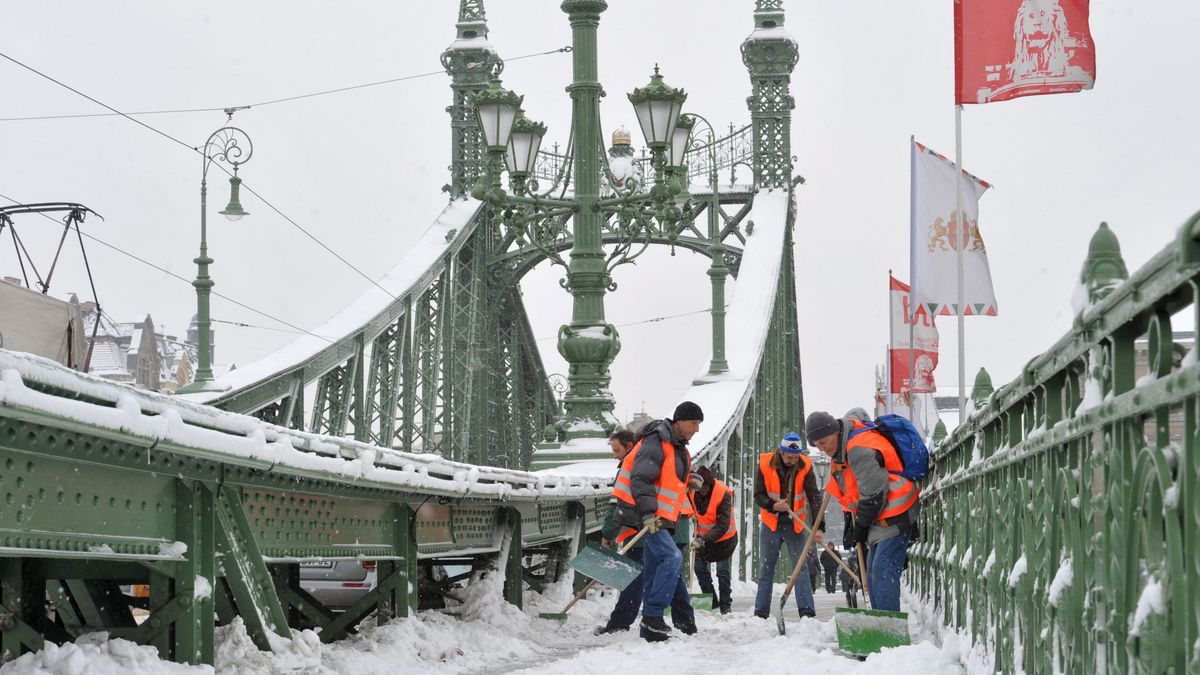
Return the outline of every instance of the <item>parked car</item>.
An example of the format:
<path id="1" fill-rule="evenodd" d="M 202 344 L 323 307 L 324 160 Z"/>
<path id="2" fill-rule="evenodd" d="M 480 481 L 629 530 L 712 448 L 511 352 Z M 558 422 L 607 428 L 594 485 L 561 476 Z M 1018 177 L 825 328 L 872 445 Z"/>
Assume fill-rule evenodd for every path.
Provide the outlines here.
<path id="1" fill-rule="evenodd" d="M 372 561 L 344 560 L 326 561 L 308 561 L 300 563 L 300 586 L 328 608 L 334 610 L 346 610 L 374 588 L 377 582 L 376 562 Z"/>

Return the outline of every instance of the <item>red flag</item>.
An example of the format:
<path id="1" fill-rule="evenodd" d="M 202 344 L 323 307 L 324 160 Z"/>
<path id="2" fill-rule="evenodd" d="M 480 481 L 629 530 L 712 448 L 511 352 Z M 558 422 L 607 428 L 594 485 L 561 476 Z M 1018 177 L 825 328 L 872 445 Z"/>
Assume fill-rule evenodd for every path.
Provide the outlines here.
<path id="1" fill-rule="evenodd" d="M 1075 92 L 1092 88 L 1096 74 L 1095 52 L 1088 23 L 1089 0 L 955 0 L 955 28 L 956 104 L 969 104 L 997 102 L 1024 96 Z"/>
<path id="2" fill-rule="evenodd" d="M 939 337 L 935 322 L 935 316 L 920 304 L 914 309 L 909 306 L 909 286 L 891 276 L 890 289 L 893 334 L 891 336 L 890 363 L 891 381 L 890 392 L 895 393 L 932 393 L 936 391 L 933 373 L 938 361 Z M 909 370 L 910 360 L 916 377 L 910 377 Z M 912 345 L 909 343 L 911 318 Z"/>

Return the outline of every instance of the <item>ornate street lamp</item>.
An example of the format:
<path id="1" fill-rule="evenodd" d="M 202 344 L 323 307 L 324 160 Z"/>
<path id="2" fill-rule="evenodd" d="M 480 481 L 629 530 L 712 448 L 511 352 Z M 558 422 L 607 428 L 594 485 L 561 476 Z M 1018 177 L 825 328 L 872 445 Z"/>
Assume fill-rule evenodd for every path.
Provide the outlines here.
<path id="1" fill-rule="evenodd" d="M 604 295 L 616 286 L 611 277 L 616 266 L 634 261 L 654 241 L 675 242 L 683 222 L 692 218 L 684 177 L 673 179 L 681 171 L 689 140 L 686 132 L 674 143 L 686 92 L 666 85 L 656 66 L 649 83 L 628 95 L 653 156 L 654 183 L 647 192 L 616 184 L 603 152 L 599 121 L 599 99 L 604 93 L 597 77 L 596 33 L 600 15 L 607 7 L 605 0 L 563 0 L 561 7 L 568 15 L 573 31 L 573 82 L 568 88 L 572 101 L 571 151 L 569 160 L 548 190 L 539 191 L 535 166 L 545 127 L 524 117 L 520 108 L 523 99 L 494 81 L 472 100 L 489 157 L 487 175 L 471 193 L 492 207 L 494 220 L 517 247 L 533 249 L 568 271 L 562 286 L 573 295 L 572 320 L 559 329 L 557 348 L 569 365 L 564 419 L 557 423 L 558 441 L 604 438 L 620 425 L 613 414 L 609 366 L 621 348 L 617 329 L 605 320 Z M 505 168 L 510 172 L 509 191 L 505 191 L 501 175 Z M 555 191 L 558 185 L 573 183 L 573 194 Z M 602 180 L 609 181 L 606 197 L 601 197 Z M 569 248 L 569 262 L 560 252 Z"/>
<path id="2" fill-rule="evenodd" d="M 635 90 L 627 96 L 633 106 L 648 146 L 653 150 L 665 150 L 671 142 L 676 124 L 687 95 L 682 89 L 673 88 L 665 84 L 656 64 L 649 85 Z"/>
<path id="3" fill-rule="evenodd" d="M 225 126 L 212 133 L 203 147 L 201 191 L 200 238 L 200 256 L 194 259 L 198 269 L 197 276 L 193 283 L 197 297 L 197 372 L 192 382 L 177 391 L 181 394 L 221 390 L 213 382 L 212 364 L 211 325 L 209 298 L 214 283 L 208 273 L 208 267 L 213 261 L 207 254 L 206 226 L 207 200 L 207 173 L 214 160 L 229 165 L 233 171 L 230 181 L 230 199 L 226 207 L 220 213 L 231 221 L 236 221 L 248 214 L 240 204 L 240 179 L 237 174 L 239 167 L 249 161 L 253 152 L 253 145 L 248 135 L 237 127 Z"/>
<path id="4" fill-rule="evenodd" d="M 528 119 L 522 113 L 518 115 L 511 128 L 505 159 L 506 168 L 515 177 L 526 177 L 534 171 L 537 158 L 541 143 L 546 132 L 545 125 Z"/>
<path id="5" fill-rule="evenodd" d="M 511 131 L 523 98 L 503 88 L 498 78 L 492 80 L 487 89 L 479 93 L 474 100 L 478 120 L 489 152 L 503 152 L 508 144 Z"/>

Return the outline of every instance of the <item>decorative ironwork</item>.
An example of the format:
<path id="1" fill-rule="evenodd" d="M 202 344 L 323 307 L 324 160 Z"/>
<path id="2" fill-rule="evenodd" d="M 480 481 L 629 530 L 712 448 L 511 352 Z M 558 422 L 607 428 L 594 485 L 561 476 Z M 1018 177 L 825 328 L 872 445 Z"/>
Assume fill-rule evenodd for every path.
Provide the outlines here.
<path id="1" fill-rule="evenodd" d="M 1071 332 L 1026 365 L 1018 378 L 994 391 L 984 370 L 976 381 L 973 414 L 933 449 L 933 473 L 922 493 L 921 541 L 911 549 L 911 587 L 948 624 L 970 634 L 975 645 L 993 659 L 996 672 L 1196 672 L 1200 657 L 1193 647 L 1200 636 L 1200 562 L 1192 553 L 1200 544 L 1200 374 L 1194 337 L 1190 349 L 1174 341 L 1171 316 L 1200 313 L 1200 213 L 1181 228 L 1179 237 L 1127 280 L 1115 236 L 1103 224 L 1093 239 L 1080 281 L 1090 291 Z"/>

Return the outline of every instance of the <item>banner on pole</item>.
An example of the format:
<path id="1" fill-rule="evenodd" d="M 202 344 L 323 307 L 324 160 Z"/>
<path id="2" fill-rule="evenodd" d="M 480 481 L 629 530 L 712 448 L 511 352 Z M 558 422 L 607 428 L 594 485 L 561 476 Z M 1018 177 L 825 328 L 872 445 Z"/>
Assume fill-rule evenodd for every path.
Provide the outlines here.
<path id="1" fill-rule="evenodd" d="M 956 192 L 959 171 L 952 161 L 913 140 L 911 153 L 911 218 L 910 263 L 914 310 L 919 307 L 934 315 L 996 315 L 997 309 L 986 251 L 978 223 L 978 200 L 992 185 L 962 170 L 963 206 L 965 217 L 958 217 Z M 958 250 L 961 245 L 963 252 L 964 307 L 958 307 Z"/>
<path id="2" fill-rule="evenodd" d="M 938 363 L 939 337 L 934 315 L 924 307 L 909 308 L 910 289 L 908 285 L 891 276 L 890 281 L 890 310 L 892 314 L 889 361 L 891 377 L 890 392 L 895 394 L 904 393 L 908 394 L 931 393 L 936 391 L 933 372 Z M 911 362 L 913 373 L 909 372 Z M 912 339 L 910 344 L 910 327 Z"/>
<path id="3" fill-rule="evenodd" d="M 1096 75 L 1096 58 L 1089 26 L 1089 0 L 955 0 L 955 99 L 957 104 L 980 104 L 1003 101 L 1025 96 L 1076 92 L 1092 88 Z"/>

